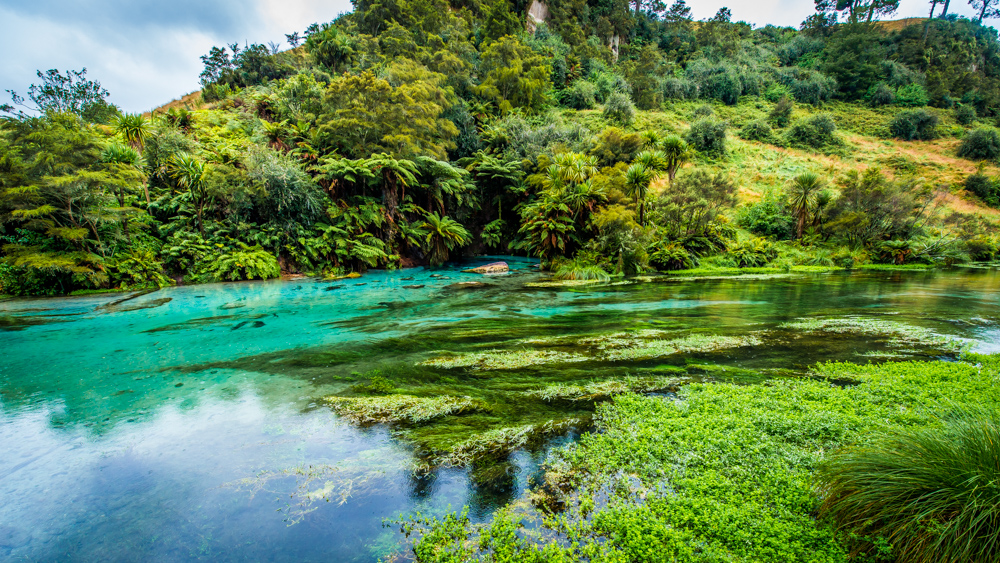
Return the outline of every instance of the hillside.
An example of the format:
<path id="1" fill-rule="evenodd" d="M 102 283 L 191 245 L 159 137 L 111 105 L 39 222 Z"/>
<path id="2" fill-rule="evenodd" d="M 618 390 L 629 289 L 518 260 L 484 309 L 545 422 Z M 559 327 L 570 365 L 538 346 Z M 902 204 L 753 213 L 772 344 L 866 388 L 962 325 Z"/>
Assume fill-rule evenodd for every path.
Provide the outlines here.
<path id="1" fill-rule="evenodd" d="M 856 267 L 871 262 L 932 265 L 994 259 L 998 250 L 1000 136 L 994 127 L 1000 102 L 1000 48 L 995 30 L 961 18 L 837 24 L 833 13 L 818 13 L 797 30 L 732 22 L 724 8 L 712 19 L 695 23 L 683 1 L 658 12 L 554 2 L 531 12 L 546 20 L 524 31 L 530 7 L 514 3 L 420 4 L 396 0 L 387 4 L 358 3 L 354 12 L 290 38 L 293 48 L 280 53 L 260 45 L 214 49 L 204 56 L 203 88 L 143 116 L 117 115 L 100 97 L 73 114 L 45 111 L 41 117 L 11 116 L 2 124 L 2 293 L 33 294 L 275 277 L 283 273 L 337 277 L 370 269 L 430 265 L 480 253 L 531 255 L 562 279 L 598 279 L 696 267 Z"/>

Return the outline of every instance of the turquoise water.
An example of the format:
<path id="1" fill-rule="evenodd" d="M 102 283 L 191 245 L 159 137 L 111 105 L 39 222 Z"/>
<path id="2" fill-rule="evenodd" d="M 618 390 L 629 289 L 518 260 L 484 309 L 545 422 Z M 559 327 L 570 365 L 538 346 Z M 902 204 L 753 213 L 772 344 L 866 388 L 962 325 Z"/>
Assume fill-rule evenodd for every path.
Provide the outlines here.
<path id="1" fill-rule="evenodd" d="M 529 399 L 525 393 L 552 384 L 580 384 L 627 376 L 709 378 L 797 377 L 821 360 L 880 361 L 900 345 L 885 335 L 845 331 L 804 333 L 784 326 L 799 319 L 866 318 L 959 338 L 984 351 L 1000 351 L 1000 276 L 993 270 L 805 275 L 751 279 L 655 280 L 647 283 L 565 288 L 526 286 L 543 278 L 531 262 L 511 258 L 511 275 L 485 278 L 453 268 L 372 273 L 358 279 L 324 282 L 311 279 L 179 287 L 138 296 L 116 295 L 0 301 L 0 559 L 79 561 L 214 560 L 372 561 L 395 550 L 399 538 L 394 527 L 382 528 L 382 519 L 415 512 L 434 513 L 467 505 L 479 520 L 523 493 L 547 451 L 585 430 L 592 403 Z M 329 395 L 358 396 L 355 385 L 375 368 L 401 391 L 421 397 L 470 396 L 487 406 L 477 413 L 439 418 L 426 424 L 359 427 L 337 417 L 322 398 Z M 492 428 L 573 420 L 499 460 L 504 479 L 483 479 L 472 469 L 434 465 L 434 454 Z M 593 338 L 644 329 L 671 337 L 760 335 L 758 344 L 612 361 Z M 574 354 L 575 362 L 548 361 L 506 370 L 437 367 L 423 362 L 492 350 Z M 910 344 L 905 357 L 930 358 L 948 354 L 934 345 Z M 486 287 L 453 287 L 464 281 L 484 281 Z"/>

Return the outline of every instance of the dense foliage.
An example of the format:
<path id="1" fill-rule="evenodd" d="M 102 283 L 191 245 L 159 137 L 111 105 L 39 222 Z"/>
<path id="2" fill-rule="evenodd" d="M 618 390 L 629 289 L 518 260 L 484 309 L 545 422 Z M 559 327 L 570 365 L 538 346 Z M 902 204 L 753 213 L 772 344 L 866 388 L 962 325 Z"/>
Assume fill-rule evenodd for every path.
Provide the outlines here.
<path id="1" fill-rule="evenodd" d="M 835 256 L 900 263 L 914 261 L 951 263 L 981 256 L 996 242 L 980 222 L 941 218 L 930 210 L 935 196 L 895 168 L 860 175 L 831 166 L 814 183 L 824 189 L 799 191 L 792 169 L 760 199 L 740 197 L 741 181 L 725 171 L 739 140 L 843 156 L 855 149 L 842 131 L 910 140 L 962 137 L 957 154 L 973 160 L 997 161 L 1000 143 L 990 124 L 1000 106 L 1000 44 L 993 29 L 951 15 L 887 31 L 877 20 L 893 11 L 891 3 L 816 4 L 819 11 L 797 30 L 732 22 L 728 10 L 696 23 L 683 0 L 670 4 L 557 0 L 549 4 L 549 19 L 525 30 L 525 3 L 371 2 L 358 0 L 352 13 L 289 35 L 292 50 L 256 44 L 215 47 L 204 56 L 200 99 L 149 115 L 124 114 L 107 102 L 108 93 L 82 71 L 38 73 L 41 81 L 0 109 L 9 116 L 0 121 L 0 293 L 53 294 L 82 289 L 156 287 L 167 283 L 270 278 L 287 272 L 336 276 L 368 269 L 429 265 L 480 252 L 527 253 L 572 277 L 577 270 L 597 278 L 692 266 L 714 256 L 717 264 L 830 263 Z M 984 203 L 996 204 L 991 183 L 957 180 Z M 845 102 L 879 117 L 879 123 L 855 121 Z M 794 238 L 794 252 L 770 243 Z"/>

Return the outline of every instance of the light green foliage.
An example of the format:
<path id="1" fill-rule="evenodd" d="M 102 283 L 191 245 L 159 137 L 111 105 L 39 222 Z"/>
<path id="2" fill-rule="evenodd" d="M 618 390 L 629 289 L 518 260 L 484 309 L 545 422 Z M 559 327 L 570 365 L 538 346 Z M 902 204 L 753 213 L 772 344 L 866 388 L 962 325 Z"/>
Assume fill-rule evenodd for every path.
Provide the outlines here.
<path id="1" fill-rule="evenodd" d="M 785 140 L 790 146 L 814 149 L 819 149 L 840 144 L 841 142 L 836 135 L 837 126 L 830 116 L 825 114 L 821 114 L 794 122 L 786 133 Z"/>
<path id="2" fill-rule="evenodd" d="M 524 368 L 528 366 L 548 364 L 587 361 L 587 357 L 582 355 L 552 351 L 534 350 L 512 351 L 495 350 L 479 353 L 473 353 L 456 356 L 449 356 L 433 358 L 419 364 L 447 369 L 466 368 L 477 370 L 507 370 Z"/>
<path id="3" fill-rule="evenodd" d="M 110 282 L 122 289 L 133 289 L 160 288 L 173 285 L 173 281 L 162 272 L 162 265 L 156 258 L 156 254 L 149 250 L 134 249 L 130 253 L 116 256 L 108 266 Z"/>
<path id="4" fill-rule="evenodd" d="M 743 268 L 748 267 L 761 267 L 765 266 L 775 259 L 778 253 L 775 245 L 766 239 L 758 237 L 752 237 L 743 239 L 732 244 L 727 249 L 727 256 L 733 263 L 737 267 Z"/>
<path id="5" fill-rule="evenodd" d="M 960 407 L 996 403 L 1000 396 L 996 384 L 998 359 L 979 356 L 964 362 L 915 362 L 878 365 L 821 364 L 815 368 L 820 380 L 774 381 L 764 385 L 694 384 L 682 389 L 680 401 L 626 394 L 598 408 L 597 431 L 586 435 L 578 445 L 550 461 L 548 478 L 563 485 L 546 492 L 564 512 L 542 517 L 541 533 L 530 533 L 522 514 L 501 511 L 491 525 L 477 531 L 459 514 L 440 520 L 410 521 L 410 532 L 422 532 L 413 549 L 421 561 L 491 561 L 498 551 L 525 561 L 787 561 L 845 563 L 851 547 L 827 520 L 814 517 L 826 489 L 814 488 L 813 473 L 839 447 L 856 444 L 865 451 L 883 451 L 881 433 L 909 428 L 927 428 L 921 443 L 934 443 L 941 453 L 957 449 L 958 440 L 941 440 L 937 417 Z M 887 541 L 875 535 L 855 536 L 865 552 L 883 546 L 883 555 L 896 560 L 904 548 L 923 538 L 942 538 L 947 546 L 959 547 L 943 526 Z M 911 462 L 898 466 L 901 471 L 959 478 L 969 470 L 968 463 L 949 471 L 938 465 Z M 892 520 L 856 521 L 860 532 L 878 532 L 878 523 L 894 526 L 914 521 L 894 510 Z M 865 490 L 866 506 L 876 511 L 903 495 L 882 496 L 873 488 Z M 990 513 L 989 504 L 960 503 L 962 516 Z M 856 449 L 848 449 L 826 468 L 844 467 Z M 994 451 L 995 447 L 980 441 L 970 452 Z M 845 474 L 840 491 L 860 483 Z M 902 495 L 920 494 L 895 480 Z M 854 380 L 857 385 L 831 385 L 830 381 Z M 969 454 L 942 460 L 946 467 Z M 886 462 L 894 458 L 884 454 L 873 459 Z M 948 519 L 945 526 L 969 521 Z M 955 436 L 971 437 L 972 428 Z M 935 503 L 918 505 L 929 512 Z"/>
<path id="6" fill-rule="evenodd" d="M 433 265 L 439 265 L 448 260 L 450 251 L 460 246 L 467 244 L 471 239 L 471 235 L 461 224 L 447 216 L 441 217 L 436 213 L 429 213 L 421 227 L 426 232 L 425 241 L 429 255 L 429 262 Z"/>
<path id="7" fill-rule="evenodd" d="M 488 46 L 482 53 L 483 80 L 477 90 L 480 95 L 493 101 L 501 113 L 506 113 L 516 108 L 521 108 L 530 112 L 538 112 L 546 102 L 547 91 L 551 88 L 551 68 L 542 56 L 534 53 L 514 36 L 505 36 Z"/>
<path id="8" fill-rule="evenodd" d="M 230 249 L 208 259 L 199 267 L 199 272 L 206 280 L 217 281 L 263 280 L 281 277 L 280 268 L 276 257 L 258 246 L 250 247 L 240 243 L 237 248 Z"/>

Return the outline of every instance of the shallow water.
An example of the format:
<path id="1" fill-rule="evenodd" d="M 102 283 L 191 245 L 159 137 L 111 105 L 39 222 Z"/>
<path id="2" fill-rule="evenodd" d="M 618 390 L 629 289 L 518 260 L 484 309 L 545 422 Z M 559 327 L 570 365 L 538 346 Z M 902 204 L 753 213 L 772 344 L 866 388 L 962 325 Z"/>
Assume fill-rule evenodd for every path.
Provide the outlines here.
<path id="1" fill-rule="evenodd" d="M 421 511 L 427 515 L 467 505 L 479 520 L 522 493 L 548 449 L 584 430 L 594 402 L 532 399 L 531 392 L 552 384 L 582 385 L 626 376 L 754 381 L 764 377 L 798 377 L 818 360 L 876 361 L 905 347 L 905 357 L 928 358 L 947 353 L 927 342 L 900 344 L 885 334 L 799 330 L 781 326 L 799 320 L 856 317 L 967 339 L 980 351 L 1000 351 L 1000 275 L 991 270 L 803 275 L 752 279 L 677 280 L 586 288 L 526 287 L 541 278 L 529 261 L 511 259 L 512 275 L 486 278 L 454 269 L 377 272 L 356 280 L 241 283 L 172 288 L 140 296 L 117 295 L 0 301 L 0 559 L 80 561 L 217 560 L 372 561 L 393 551 L 399 539 L 394 527 L 383 528 L 381 519 Z M 328 395 L 365 396 L 354 385 L 365 382 L 375 368 L 401 392 L 421 397 L 469 396 L 485 406 L 479 411 L 414 425 L 357 427 L 334 415 L 323 398 Z M 434 466 L 435 455 L 491 429 L 548 423 L 565 423 L 507 458 L 490 462 L 504 477 L 487 479 L 469 469 Z M 725 338 L 759 334 L 759 342 L 621 359 L 611 334 L 632 335 L 657 330 L 655 338 L 673 342 L 696 334 Z M 512 369 L 420 365 L 434 358 L 451 360 L 492 350 L 514 352 L 509 358 L 541 358 Z M 461 281 L 484 281 L 487 288 L 447 288 Z"/>

